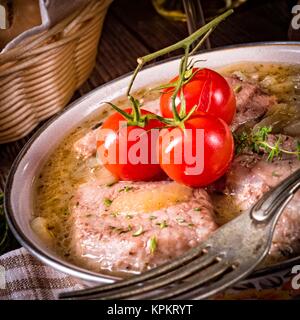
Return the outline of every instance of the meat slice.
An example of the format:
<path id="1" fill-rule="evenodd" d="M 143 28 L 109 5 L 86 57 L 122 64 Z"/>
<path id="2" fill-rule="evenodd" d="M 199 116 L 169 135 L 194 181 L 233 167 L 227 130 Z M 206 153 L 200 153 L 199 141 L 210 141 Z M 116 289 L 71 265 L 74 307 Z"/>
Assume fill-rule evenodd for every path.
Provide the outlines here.
<path id="1" fill-rule="evenodd" d="M 270 107 L 276 102 L 276 97 L 268 95 L 263 92 L 258 85 L 245 81 L 240 80 L 237 76 L 233 76 L 229 77 L 226 77 L 226 79 L 229 84 L 235 92 L 237 104 L 237 111 L 231 127 L 234 132 L 240 125 L 252 121 L 254 125 L 259 119 L 263 117 Z"/>
<path id="2" fill-rule="evenodd" d="M 275 159 L 271 162 L 266 160 L 266 155 L 263 156 L 249 153 L 238 156 L 234 160 L 230 170 L 225 178 L 225 182 L 223 186 L 223 190 L 217 190 L 227 195 L 230 203 L 230 210 L 236 215 L 254 205 L 262 196 L 266 192 L 280 183 L 291 174 L 300 168 L 300 161 L 295 157 L 288 156 L 281 159 Z M 300 252 L 300 193 L 298 192 L 282 214 L 277 224 L 273 240 L 273 244 L 271 250 L 271 256 L 275 259 L 279 259 L 286 255 L 292 255 Z M 284 137 L 284 147 L 288 149 L 289 145 L 292 149 L 294 139 L 290 137 Z M 220 202 L 216 203 L 217 211 L 220 206 L 227 206 L 221 199 Z"/>
<path id="3" fill-rule="evenodd" d="M 79 186 L 70 209 L 72 222 L 71 241 L 73 254 L 79 265 L 97 271 L 105 269 L 113 271 L 139 272 L 159 265 L 185 252 L 207 238 L 217 227 L 214 218 L 213 207 L 206 191 L 202 189 L 192 189 L 170 181 L 142 183 L 120 182 L 110 187 L 100 186 L 95 180 Z"/>
<path id="4" fill-rule="evenodd" d="M 96 153 L 96 149 L 97 137 L 98 129 L 91 129 L 91 131 L 90 131 L 77 141 L 74 144 L 74 149 L 76 153 L 84 158 L 88 158 Z"/>

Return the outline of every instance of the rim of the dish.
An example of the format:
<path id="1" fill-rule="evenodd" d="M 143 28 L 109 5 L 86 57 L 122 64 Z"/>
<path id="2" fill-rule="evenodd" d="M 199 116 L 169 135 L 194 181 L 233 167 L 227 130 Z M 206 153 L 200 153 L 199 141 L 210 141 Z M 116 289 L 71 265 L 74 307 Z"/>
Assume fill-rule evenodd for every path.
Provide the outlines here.
<path id="1" fill-rule="evenodd" d="M 21 161 L 32 145 L 43 132 L 49 127 L 62 115 L 68 112 L 78 104 L 94 94 L 98 90 L 105 88 L 120 80 L 125 78 L 133 73 L 129 72 L 94 89 L 85 95 L 70 104 L 64 109 L 41 126 L 26 143 L 16 158 L 10 170 L 5 188 L 4 209 L 8 224 L 13 234 L 22 246 L 23 246 L 33 255 L 46 264 L 53 267 L 58 270 L 81 279 L 89 281 L 108 283 L 122 278 L 111 275 L 93 272 L 83 268 L 77 267 L 76 265 L 69 263 L 61 258 L 56 258 L 38 247 L 26 236 L 17 223 L 13 213 L 11 194 L 15 173 Z M 231 45 L 198 52 L 196 55 L 201 54 L 218 51 L 233 50 L 239 48 L 261 47 L 278 46 L 300 46 L 300 41 L 285 41 L 281 42 L 258 42 L 243 44 Z M 292 258 L 258 270 L 251 274 L 250 278 L 253 278 L 264 275 L 269 275 L 294 265 L 300 262 L 300 254 L 298 257 Z M 177 56 L 153 63 L 143 69 L 147 69 L 180 58 Z"/>

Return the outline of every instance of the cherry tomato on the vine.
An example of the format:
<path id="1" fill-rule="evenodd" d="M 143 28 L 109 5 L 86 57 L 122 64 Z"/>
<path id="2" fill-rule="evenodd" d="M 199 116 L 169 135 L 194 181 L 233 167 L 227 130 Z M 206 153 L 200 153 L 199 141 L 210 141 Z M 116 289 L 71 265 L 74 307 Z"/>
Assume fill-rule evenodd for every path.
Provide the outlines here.
<path id="1" fill-rule="evenodd" d="M 193 68 L 194 75 L 183 87 L 183 91 L 186 104 L 186 113 L 188 113 L 195 105 L 199 107 L 195 110 L 207 113 L 213 116 L 223 119 L 227 124 L 231 124 L 236 111 L 236 101 L 234 93 L 224 77 L 212 70 L 204 68 L 204 69 Z M 164 117 L 171 118 L 173 117 L 172 108 L 172 96 L 174 89 L 174 87 L 164 89 L 160 99 L 160 106 L 161 112 Z M 178 93 L 176 104 L 179 113 L 180 108 L 180 94 Z M 178 80 L 178 76 L 170 81 L 171 84 Z"/>
<path id="2" fill-rule="evenodd" d="M 161 178 L 164 174 L 157 160 L 156 151 L 156 146 L 157 140 L 151 136 L 152 129 L 160 128 L 164 126 L 161 122 L 155 119 L 151 119 L 147 121 L 144 127 L 133 125 L 127 125 L 127 121 L 120 113 L 116 112 L 110 116 L 104 123 L 101 128 L 97 143 L 97 151 L 101 161 L 110 172 L 120 180 L 143 181 L 155 180 Z M 152 113 L 141 109 L 141 116 Z M 130 114 L 132 109 L 123 110 Z M 157 130 L 157 137 L 160 131 Z"/>
<path id="3" fill-rule="evenodd" d="M 199 187 L 206 186 L 220 178 L 228 169 L 233 158 L 234 150 L 234 141 L 229 127 L 222 119 L 206 114 L 194 113 L 184 124 L 184 129 L 178 127 L 162 129 L 159 138 L 159 159 L 162 168 L 170 178 L 180 183 L 193 187 Z"/>

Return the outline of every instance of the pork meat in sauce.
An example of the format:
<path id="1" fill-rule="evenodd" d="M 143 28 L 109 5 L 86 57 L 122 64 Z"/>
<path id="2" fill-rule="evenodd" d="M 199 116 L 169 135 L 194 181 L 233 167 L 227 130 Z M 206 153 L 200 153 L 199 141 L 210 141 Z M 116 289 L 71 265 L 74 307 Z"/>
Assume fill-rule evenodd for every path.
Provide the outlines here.
<path id="1" fill-rule="evenodd" d="M 274 105 L 276 101 L 276 98 L 267 94 L 263 92 L 259 86 L 250 82 L 241 80 L 236 76 L 232 76 L 230 77 L 226 77 L 227 81 L 236 93 L 235 92 L 236 97 L 237 109 L 235 117 L 231 126 L 232 130 L 234 131 L 240 126 L 250 121 L 255 122 L 262 118 L 272 105 Z"/>
<path id="2" fill-rule="evenodd" d="M 56 250 L 74 263 L 94 271 L 110 270 L 115 271 L 138 272 L 156 266 L 181 254 L 204 240 L 220 225 L 228 221 L 257 201 L 264 193 L 284 179 L 288 175 L 300 167 L 299 162 L 295 157 L 287 157 L 270 162 L 266 162 L 266 155 L 244 152 L 235 158 L 231 168 L 225 177 L 208 189 L 191 189 L 169 181 L 140 183 L 126 182 L 116 182 L 112 176 L 99 167 L 95 160 L 97 134 L 99 126 L 94 127 L 101 117 L 89 122 L 71 137 L 48 162 L 37 184 L 38 193 L 36 225 L 45 233 L 50 229 Z M 240 72 L 234 72 L 238 67 L 225 71 L 226 79 L 235 91 L 237 102 L 237 111 L 231 130 L 241 130 L 246 125 L 251 128 L 267 116 L 272 108 L 282 101 L 278 83 L 273 86 L 274 90 L 269 90 L 268 83 L 272 83 L 264 71 L 263 80 L 255 72 L 260 68 L 255 65 L 249 67 L 249 76 L 245 76 Z M 298 212 L 298 195 L 285 211 L 278 224 L 274 238 L 271 254 L 300 252 L 300 218 Z M 149 100 L 145 99 L 144 107 L 152 112 L 157 106 L 158 94 L 154 94 Z M 287 148 L 294 146 L 296 138 L 285 136 L 285 144 Z M 50 190 L 51 180 L 57 169 L 56 191 Z M 73 165 L 60 168 L 54 163 L 71 161 Z M 47 234 L 44 241 L 51 241 L 51 237 Z M 277 71 L 285 67 L 275 66 Z M 265 65 L 259 65 L 263 70 Z M 47 209 L 51 205 L 53 210 Z"/>
<path id="3" fill-rule="evenodd" d="M 268 163 L 265 155 L 261 156 L 254 154 L 244 154 L 235 158 L 231 168 L 225 178 L 224 190 L 218 190 L 229 198 L 215 201 L 216 209 L 221 215 L 224 210 L 231 210 L 231 214 L 234 216 L 254 205 L 262 196 L 266 192 L 277 185 L 295 171 L 300 168 L 300 163 L 298 159 L 293 158 L 278 160 L 274 160 Z M 294 198 L 282 214 L 277 224 L 273 240 L 273 244 L 271 250 L 271 254 L 279 259 L 281 255 L 291 254 L 300 251 L 300 195 L 298 192 Z"/>
<path id="4" fill-rule="evenodd" d="M 202 189 L 192 189 L 170 181 L 154 182 L 120 182 L 110 186 L 99 186 L 99 182 L 95 179 L 80 186 L 72 200 L 71 211 L 72 222 L 71 239 L 72 253 L 82 265 L 97 271 L 103 270 L 137 272 L 159 265 L 183 253 L 208 237 L 217 227 L 215 222 L 212 203 L 206 191 Z"/>

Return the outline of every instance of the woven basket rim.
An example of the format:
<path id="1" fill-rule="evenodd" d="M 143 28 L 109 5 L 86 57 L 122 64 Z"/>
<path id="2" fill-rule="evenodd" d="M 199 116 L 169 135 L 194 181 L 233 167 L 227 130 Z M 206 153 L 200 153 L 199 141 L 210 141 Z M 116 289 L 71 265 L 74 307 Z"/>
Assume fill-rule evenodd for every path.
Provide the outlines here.
<path id="1" fill-rule="evenodd" d="M 0 144 L 15 141 L 25 136 L 31 131 L 42 121 L 50 117 L 62 109 L 70 100 L 74 93 L 88 77 L 95 65 L 98 44 L 107 10 L 112 0 L 88 0 L 84 7 L 74 12 L 59 23 L 45 31 L 27 38 L 6 52 L 0 54 Z"/>

